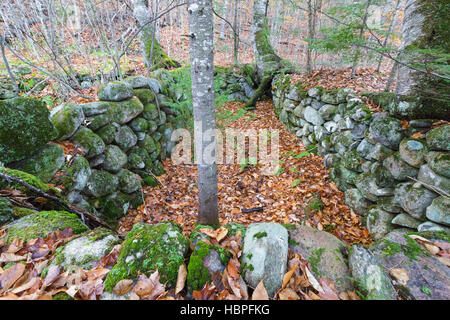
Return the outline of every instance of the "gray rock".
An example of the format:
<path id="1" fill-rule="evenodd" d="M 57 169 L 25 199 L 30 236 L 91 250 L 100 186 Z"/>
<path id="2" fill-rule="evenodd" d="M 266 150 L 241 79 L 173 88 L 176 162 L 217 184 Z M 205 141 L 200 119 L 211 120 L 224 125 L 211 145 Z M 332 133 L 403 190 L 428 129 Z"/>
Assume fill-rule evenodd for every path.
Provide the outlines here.
<path id="1" fill-rule="evenodd" d="M 358 146 L 356 150 L 362 157 L 368 160 L 372 158 L 368 155 L 372 152 L 374 145 L 368 142 L 367 139 L 363 139 Z"/>
<path id="2" fill-rule="evenodd" d="M 354 183 L 357 188 L 365 198 L 371 201 L 376 202 L 379 197 L 385 197 L 390 196 L 394 194 L 394 188 L 381 188 L 376 184 L 376 180 L 374 176 L 369 172 L 366 173 L 361 173 L 355 178 Z"/>
<path id="3" fill-rule="evenodd" d="M 93 263 L 101 259 L 106 254 L 110 252 L 115 245 L 120 243 L 121 241 L 117 235 L 107 229 L 99 228 L 86 235 L 76 238 L 70 241 L 54 256 L 55 258 L 49 266 L 58 266 L 64 270 L 71 270 L 77 267 L 80 267 L 86 270 L 89 270 L 93 268 Z"/>
<path id="4" fill-rule="evenodd" d="M 325 122 L 324 121 L 317 110 L 316 110 L 311 107 L 307 106 L 304 111 L 304 119 L 314 125 L 321 125 Z"/>
<path id="5" fill-rule="evenodd" d="M 69 177 L 67 185 L 67 190 L 73 190 L 80 191 L 84 189 L 87 183 L 91 173 L 91 169 L 88 161 L 83 157 L 77 156 L 73 161 L 71 166 L 67 169 L 68 177 Z"/>
<path id="6" fill-rule="evenodd" d="M 315 98 L 319 96 L 320 94 L 320 89 L 315 87 L 316 88 L 312 88 L 307 91 L 309 92 L 307 92 L 309 97 Z"/>
<path id="7" fill-rule="evenodd" d="M 289 231 L 289 235 L 290 243 L 289 247 L 293 253 L 298 253 L 308 260 L 310 264 L 312 273 L 318 279 L 324 276 L 334 281 L 336 289 L 340 292 L 346 291 L 354 289 L 351 281 L 349 272 L 346 261 L 346 245 L 337 238 L 329 233 L 317 230 L 307 226 L 298 226 L 294 229 Z"/>
<path id="8" fill-rule="evenodd" d="M 294 115 L 300 118 L 302 118 L 303 117 L 304 107 L 303 107 L 299 105 L 300 106 L 295 107 L 293 111 Z"/>
<path id="9" fill-rule="evenodd" d="M 107 102 L 100 101 L 98 102 L 94 102 L 83 104 L 80 105 L 86 117 L 87 116 L 92 116 L 106 113 L 109 109 L 111 105 Z"/>
<path id="10" fill-rule="evenodd" d="M 337 106 L 328 104 L 324 105 L 318 110 L 318 111 L 323 120 L 329 121 L 327 120 L 332 120 L 337 111 Z"/>
<path id="11" fill-rule="evenodd" d="M 324 123 L 324 127 L 327 131 L 329 133 L 333 133 L 337 131 L 338 130 L 338 126 L 336 122 L 332 121 L 329 121 Z"/>
<path id="12" fill-rule="evenodd" d="M 425 188 L 421 187 L 416 187 L 414 183 L 410 182 L 398 184 L 395 188 L 395 201 L 408 213 L 415 218 L 421 220 L 425 220 L 425 213 L 427 208 L 438 195 L 431 191 Z"/>
<path id="13" fill-rule="evenodd" d="M 393 152 L 394 151 L 386 147 L 379 143 L 376 143 L 373 147 L 371 152 L 369 152 L 368 157 L 370 159 L 382 162 L 385 158 Z"/>
<path id="14" fill-rule="evenodd" d="M 410 215 L 409 214 L 401 213 L 394 218 L 391 223 L 395 225 L 397 225 L 413 229 L 417 230 L 417 229 L 422 222 L 422 221 L 419 220 L 414 218 Z"/>
<path id="15" fill-rule="evenodd" d="M 125 151 L 136 145 L 138 140 L 137 137 L 131 128 L 127 126 L 121 126 L 117 132 L 115 137 L 115 141 L 118 146 L 123 150 Z"/>
<path id="16" fill-rule="evenodd" d="M 412 139 L 408 138 L 403 140 L 400 144 L 399 149 L 400 156 L 405 162 L 414 167 L 419 168 L 423 163 L 428 149 L 424 141 L 417 139 Z"/>
<path id="17" fill-rule="evenodd" d="M 355 188 L 353 188 L 345 191 L 345 202 L 348 206 L 352 208 L 354 212 L 362 216 L 366 216 L 368 213 L 368 208 L 371 204 L 371 202 L 365 199 L 359 190 Z"/>
<path id="18" fill-rule="evenodd" d="M 419 173 L 417 177 L 418 180 L 425 183 L 425 184 L 433 186 L 448 193 L 449 191 L 450 193 L 450 178 L 447 178 L 443 176 L 439 175 L 432 170 L 431 170 L 429 166 L 425 164 L 420 167 Z"/>
<path id="19" fill-rule="evenodd" d="M 428 165 L 434 172 L 435 172 L 439 175 L 443 176 L 447 178 L 450 178 L 450 154 L 442 152 L 433 152 L 427 157 Z"/>
<path id="20" fill-rule="evenodd" d="M 398 147 L 403 136 L 403 131 L 399 120 L 391 117 L 383 118 L 380 117 L 373 120 L 370 125 L 369 129 L 372 139 L 376 142 L 380 143 L 386 147 L 394 150 L 398 150 Z"/>
<path id="21" fill-rule="evenodd" d="M 104 86 L 100 87 L 97 94 L 99 99 L 105 101 L 113 101 L 117 102 L 129 99 L 133 97 L 133 88 L 128 83 L 124 82 L 119 82 L 115 81 L 109 83 Z"/>
<path id="22" fill-rule="evenodd" d="M 384 166 L 396 180 L 403 181 L 407 180 L 409 176 L 410 177 L 414 177 L 418 174 L 418 169 L 409 165 L 409 164 L 402 160 L 399 152 L 395 152 L 385 159 L 384 158 L 383 164 Z"/>
<path id="23" fill-rule="evenodd" d="M 112 103 L 110 111 L 111 118 L 112 122 L 115 122 L 122 125 L 127 123 L 136 117 L 140 114 L 144 112 L 144 118 L 145 116 L 145 109 L 143 103 L 136 97 L 131 98 L 131 99 L 119 102 Z M 151 105 L 153 104 L 147 104 L 146 107 Z"/>
<path id="24" fill-rule="evenodd" d="M 446 227 L 430 221 L 428 221 L 423 223 L 418 226 L 418 231 L 420 232 L 424 232 L 428 231 L 433 232 L 446 231 L 444 232 L 450 233 L 450 228 L 448 228 Z"/>
<path id="25" fill-rule="evenodd" d="M 426 210 L 426 217 L 430 220 L 450 227 L 450 197 L 441 196 L 434 199 L 431 204 Z"/>
<path id="26" fill-rule="evenodd" d="M 450 125 L 445 125 L 438 127 L 431 130 L 427 132 L 426 137 L 427 143 L 431 150 L 439 150 L 450 151 Z"/>
<path id="27" fill-rule="evenodd" d="M 244 276 L 245 280 L 251 287 L 256 288 L 260 281 L 262 280 L 269 296 L 273 297 L 276 291 L 281 288 L 283 275 L 285 275 L 288 255 L 288 232 L 284 227 L 276 223 L 257 223 L 250 225 L 247 229 L 244 240 L 243 251 L 243 257 L 242 262 L 247 267 Z"/>
<path id="28" fill-rule="evenodd" d="M 358 286 L 364 293 L 368 300 L 396 300 L 397 296 L 394 288 L 389 278 L 385 273 L 378 258 L 369 251 L 358 245 L 353 245 L 349 257 L 349 264 L 353 278 L 356 279 Z"/>
<path id="29" fill-rule="evenodd" d="M 411 238 L 407 234 L 407 230 L 403 231 L 399 231 L 395 230 L 387 235 L 384 241 L 379 242 L 377 246 L 373 248 L 373 252 L 378 256 L 381 261 L 382 266 L 387 270 L 397 269 L 399 268 L 403 269 L 409 279 L 404 284 L 392 277 L 395 288 L 404 299 L 423 300 L 450 300 L 450 293 L 448 289 L 450 286 L 450 269 L 435 257 L 431 255 Z"/>
<path id="30" fill-rule="evenodd" d="M 0 227 L 5 224 L 10 222 L 14 220 L 15 217 L 14 214 L 13 206 L 11 202 L 8 198 L 0 197 Z"/>
<path id="31" fill-rule="evenodd" d="M 393 228 L 391 223 L 395 215 L 387 212 L 383 210 L 379 207 L 375 207 L 370 209 L 368 213 L 366 222 L 366 226 L 374 240 L 378 240 L 383 238 L 386 234 L 390 232 Z"/>

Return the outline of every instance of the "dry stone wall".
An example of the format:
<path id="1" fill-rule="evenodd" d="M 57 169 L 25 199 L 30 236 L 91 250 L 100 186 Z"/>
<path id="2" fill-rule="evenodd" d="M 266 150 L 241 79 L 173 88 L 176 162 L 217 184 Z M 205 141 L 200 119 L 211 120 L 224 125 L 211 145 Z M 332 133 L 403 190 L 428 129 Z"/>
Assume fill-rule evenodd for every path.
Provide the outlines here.
<path id="1" fill-rule="evenodd" d="M 280 76 L 274 79 L 272 87 L 275 113 L 283 124 L 302 141 L 306 147 L 315 146 L 319 155 L 323 157 L 325 165 L 330 171 L 330 177 L 345 195 L 345 201 L 353 211 L 362 216 L 367 228 L 375 239 L 380 239 L 395 228 L 408 228 L 420 231 L 449 231 L 450 221 L 450 133 L 450 126 L 446 125 L 431 129 L 432 124 L 436 120 L 422 119 L 410 120 L 408 128 L 403 128 L 400 120 L 385 112 L 372 113 L 361 98 L 348 89 L 326 91 L 321 88 L 313 88 L 306 91 L 300 83 L 292 84 L 289 76 Z M 425 139 L 415 139 L 410 136 L 419 131 L 426 132 Z"/>

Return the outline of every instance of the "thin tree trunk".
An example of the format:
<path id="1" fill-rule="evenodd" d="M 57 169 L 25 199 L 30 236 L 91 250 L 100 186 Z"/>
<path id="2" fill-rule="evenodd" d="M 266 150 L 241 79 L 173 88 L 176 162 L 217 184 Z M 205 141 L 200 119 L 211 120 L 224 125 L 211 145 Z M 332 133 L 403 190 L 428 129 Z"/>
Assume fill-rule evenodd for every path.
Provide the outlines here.
<path id="1" fill-rule="evenodd" d="M 133 0 L 134 8 L 134 16 L 137 22 L 138 28 L 142 28 L 140 37 L 142 50 L 146 67 L 151 71 L 152 70 L 163 67 L 164 68 L 177 67 L 181 66 L 178 62 L 168 56 L 164 51 L 159 43 L 154 37 L 154 29 L 151 25 L 150 13 L 148 8 L 148 4 L 147 0 Z"/>
<path id="2" fill-rule="evenodd" d="M 392 86 L 395 79 L 398 68 L 398 66 L 399 66 L 397 62 L 394 62 L 388 81 L 386 85 L 385 91 L 387 92 L 391 91 Z"/>
<path id="3" fill-rule="evenodd" d="M 364 36 L 364 31 L 365 27 L 368 17 L 368 10 L 371 4 L 372 0 L 368 0 L 366 6 L 362 22 L 359 34 L 359 39 L 362 40 Z M 351 78 L 353 78 L 355 74 L 358 63 L 360 53 L 358 48 L 355 52 L 354 54 L 353 63 L 352 67 Z"/>
<path id="4" fill-rule="evenodd" d="M 196 159 L 198 170 L 198 181 L 199 197 L 198 220 L 199 224 L 214 225 L 218 225 L 218 184 L 217 173 L 215 123 L 214 96 L 214 75 L 213 54 L 214 32 L 212 6 L 212 0 L 190 0 L 188 9 L 189 17 L 190 51 L 192 91 L 194 115 L 194 134 Z M 210 154 L 205 154 L 210 150 Z"/>
<path id="5" fill-rule="evenodd" d="M 233 62 L 234 66 L 239 66 L 239 56 L 238 58 L 239 52 L 239 0 L 235 0 L 234 11 L 234 18 L 233 27 L 235 31 L 233 34 Z"/>
<path id="6" fill-rule="evenodd" d="M 395 21 L 398 9 L 400 5 L 401 0 L 397 0 L 397 3 L 393 14 L 392 19 L 390 22 L 389 29 L 388 27 L 388 32 L 385 39 L 383 43 L 383 48 L 387 46 L 391 33 L 395 24 Z M 378 64 L 377 68 L 377 72 L 380 72 L 381 67 L 384 57 L 381 57 Z"/>
<path id="7" fill-rule="evenodd" d="M 5 48 L 4 43 L 6 40 L 4 36 L 2 35 L 0 35 L 0 44 L 1 54 L 8 73 L 12 84 L 13 84 L 16 96 L 18 96 L 20 91 L 20 89 L 16 81 L 13 73 L 10 68 L 5 52 Z"/>

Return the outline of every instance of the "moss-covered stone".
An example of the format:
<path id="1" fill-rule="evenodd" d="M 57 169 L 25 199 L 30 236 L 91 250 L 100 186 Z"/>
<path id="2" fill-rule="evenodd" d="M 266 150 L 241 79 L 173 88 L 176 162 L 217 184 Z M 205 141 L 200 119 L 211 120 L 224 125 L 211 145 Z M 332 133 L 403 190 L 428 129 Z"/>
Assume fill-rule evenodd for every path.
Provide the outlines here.
<path id="1" fill-rule="evenodd" d="M 86 153 L 86 158 L 91 158 L 100 154 L 104 152 L 105 148 L 105 144 L 102 139 L 91 130 L 86 127 L 81 127 L 75 135 L 71 139 L 74 143 L 80 146 Z"/>
<path id="2" fill-rule="evenodd" d="M 132 198 L 131 196 L 120 192 L 116 192 L 102 197 L 89 200 L 89 203 L 96 209 L 100 211 L 100 215 L 103 220 L 113 227 L 116 227 L 119 219 L 125 215 L 129 209 Z"/>
<path id="3" fill-rule="evenodd" d="M 388 117 L 378 117 L 372 121 L 369 128 L 369 132 L 371 136 L 375 143 L 380 143 L 386 147 L 394 150 L 398 150 L 398 147 L 403 136 L 403 132 L 402 128 L 400 124 L 400 120 L 394 118 Z"/>
<path id="4" fill-rule="evenodd" d="M 143 88 L 139 89 L 132 90 L 134 91 L 134 95 L 138 97 L 141 102 L 145 105 L 149 103 L 154 103 L 156 98 L 154 92 L 151 90 L 146 88 Z"/>
<path id="5" fill-rule="evenodd" d="M 119 128 L 116 134 L 114 142 L 123 150 L 126 151 L 130 149 L 131 147 L 135 146 L 138 140 L 137 136 L 136 135 L 131 128 L 125 125 Z"/>
<path id="6" fill-rule="evenodd" d="M 129 194 L 134 192 L 140 189 L 141 188 L 141 184 L 140 179 L 138 175 L 126 169 L 121 169 L 117 175 L 119 179 L 119 187 L 122 192 Z"/>
<path id="7" fill-rule="evenodd" d="M 128 83 L 124 82 L 115 81 L 107 84 L 99 88 L 97 95 L 100 100 L 107 101 L 113 101 L 117 102 L 132 98 L 134 93 L 133 94 L 133 89 Z"/>
<path id="8" fill-rule="evenodd" d="M 136 132 L 146 132 L 149 128 L 149 121 L 143 118 L 139 117 L 137 118 L 135 118 L 130 124 L 131 129 Z"/>
<path id="9" fill-rule="evenodd" d="M 30 157 L 25 160 L 20 166 L 20 169 L 26 172 L 34 175 L 39 178 L 44 182 L 49 182 L 60 168 L 64 165 L 65 160 L 65 156 L 64 151 L 59 145 L 53 143 L 49 143 L 40 149 Z"/>
<path id="10" fill-rule="evenodd" d="M 37 177 L 28 173 L 18 170 L 2 167 L 0 167 L 0 172 L 10 176 L 18 178 L 32 186 L 40 190 L 45 192 L 49 192 L 55 194 L 61 193 L 56 188 L 49 186 L 44 183 Z M 20 190 L 26 193 L 31 191 L 24 186 L 16 182 L 7 182 L 1 179 L 0 180 L 0 189 L 4 188 L 4 187 L 8 186 L 12 188 Z"/>
<path id="11" fill-rule="evenodd" d="M 150 154 L 156 151 L 156 144 L 153 138 L 148 134 L 146 134 L 143 140 L 139 141 L 138 144 L 140 147 L 144 149 Z"/>
<path id="12" fill-rule="evenodd" d="M 148 120 L 157 120 L 159 116 L 159 112 L 158 109 L 156 105 L 152 103 L 147 103 L 149 104 L 145 104 L 143 111 L 143 117 Z"/>
<path id="13" fill-rule="evenodd" d="M 439 152 L 434 152 L 436 153 L 432 153 L 432 155 L 428 157 L 428 164 L 430 168 L 431 169 L 438 174 L 443 176 L 447 178 L 450 178 L 450 155 L 449 153 Z"/>
<path id="14" fill-rule="evenodd" d="M 111 107 L 109 113 L 110 111 L 111 120 L 121 125 L 127 123 L 136 117 L 141 114 L 144 109 L 143 105 L 137 97 L 132 98 L 124 101 L 118 102 L 113 103 Z"/>
<path id="15" fill-rule="evenodd" d="M 106 171 L 97 170 L 92 168 L 91 174 L 89 178 L 85 188 L 84 187 L 84 192 L 89 195 L 95 197 L 102 197 L 112 193 L 117 190 L 118 184 L 119 182 L 117 177 Z"/>
<path id="16" fill-rule="evenodd" d="M 73 161 L 70 167 L 66 171 L 67 175 L 63 178 L 63 182 L 67 190 L 76 190 L 80 191 L 84 189 L 86 185 L 91 174 L 91 169 L 88 161 L 85 157 L 77 156 Z"/>
<path id="17" fill-rule="evenodd" d="M 110 124 L 103 127 L 96 132 L 98 136 L 100 136 L 102 140 L 103 140 L 105 144 L 110 144 L 114 141 L 116 134 L 118 128 L 115 125 L 111 124 Z"/>
<path id="18" fill-rule="evenodd" d="M 103 168 L 106 170 L 114 173 L 120 171 L 123 166 L 127 163 L 127 156 L 120 148 L 115 145 L 110 145 L 106 147 L 105 152 L 105 159 L 103 164 Z"/>
<path id="19" fill-rule="evenodd" d="M 438 127 L 429 131 L 426 135 L 426 137 L 427 143 L 431 150 L 439 150 L 450 151 L 450 125 L 445 125 Z"/>
<path id="20" fill-rule="evenodd" d="M 423 164 L 425 157 L 426 153 L 428 152 L 428 148 L 424 140 L 407 138 L 402 140 L 399 147 L 400 156 L 405 162 L 414 167 L 419 167 Z"/>
<path id="21" fill-rule="evenodd" d="M 135 224 L 132 229 L 127 235 L 116 264 L 108 274 L 105 283 L 105 291 L 110 293 L 119 280 L 125 279 L 133 279 L 137 277 L 139 273 L 145 274 L 148 276 L 153 272 L 158 270 L 161 282 L 166 283 L 169 288 L 175 285 L 177 278 L 179 267 L 184 261 L 189 249 L 189 240 L 182 235 L 181 230 L 176 224 L 169 222 L 165 222 L 154 225 L 139 223 Z"/>
<path id="22" fill-rule="evenodd" d="M 64 140 L 69 138 L 76 132 L 83 122 L 85 118 L 82 107 L 79 105 L 68 103 L 70 104 L 63 104 L 59 106 L 52 110 L 51 115 L 51 120 L 58 132 L 57 139 Z"/>
<path id="23" fill-rule="evenodd" d="M 15 206 L 13 208 L 15 217 L 18 218 L 20 218 L 33 214 L 37 212 L 35 211 L 27 208 Z"/>
<path id="24" fill-rule="evenodd" d="M 67 243 L 66 245 L 58 249 L 52 262 L 49 267 L 56 265 L 60 266 L 64 270 L 69 270 L 74 267 L 80 267 L 87 270 L 92 269 L 93 263 L 101 259 L 105 254 L 109 253 L 114 246 L 120 242 L 119 237 L 113 233 L 113 232 L 103 228 L 98 228 L 96 229 L 85 233 Z M 42 277 L 46 276 L 44 271 Z"/>
<path id="25" fill-rule="evenodd" d="M 41 211 L 21 218 L 7 225 L 7 232 L 5 237 L 6 243 L 11 243 L 14 238 L 19 238 L 25 241 L 39 237 L 45 238 L 51 232 L 59 230 L 63 230 L 67 228 L 71 228 L 73 233 L 76 234 L 82 233 L 88 229 L 75 214 L 64 211 Z"/>
<path id="26" fill-rule="evenodd" d="M 16 98 L 8 100 L 0 100 L 0 161 L 6 164 L 12 162 L 24 159 L 34 153 L 36 150 L 57 137 L 57 132 L 52 123 L 48 120 L 49 116 L 49 112 L 44 103 L 34 99 L 22 98 Z"/>

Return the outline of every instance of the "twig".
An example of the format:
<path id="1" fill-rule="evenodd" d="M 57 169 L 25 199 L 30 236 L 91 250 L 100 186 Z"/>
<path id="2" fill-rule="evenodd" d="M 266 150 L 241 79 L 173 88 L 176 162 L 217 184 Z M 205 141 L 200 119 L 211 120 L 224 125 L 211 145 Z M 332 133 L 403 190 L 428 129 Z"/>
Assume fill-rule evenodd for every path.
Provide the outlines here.
<path id="1" fill-rule="evenodd" d="M 81 209 L 72 207 L 58 197 L 50 195 L 43 191 L 31 185 L 19 178 L 12 176 L 10 176 L 4 173 L 0 172 L 0 178 L 7 182 L 12 182 L 10 181 L 16 182 L 24 186 L 32 191 L 37 194 L 43 197 L 56 202 L 66 209 L 68 211 L 75 214 L 80 217 L 83 223 L 88 222 L 93 229 L 98 226 L 102 226 L 108 229 L 113 230 L 107 223 L 101 220 L 97 217 Z"/>
<path id="2" fill-rule="evenodd" d="M 450 197 L 450 194 L 443 190 L 439 188 L 428 184 L 414 178 L 409 176 L 406 177 L 408 178 L 423 185 L 427 188 L 437 193 L 442 196 Z"/>
<path id="3" fill-rule="evenodd" d="M 25 97 L 28 97 L 30 95 L 35 91 L 36 91 L 39 86 L 43 83 L 49 80 L 49 77 L 48 77 L 44 79 L 39 82 L 31 89 L 26 93 Z"/>

